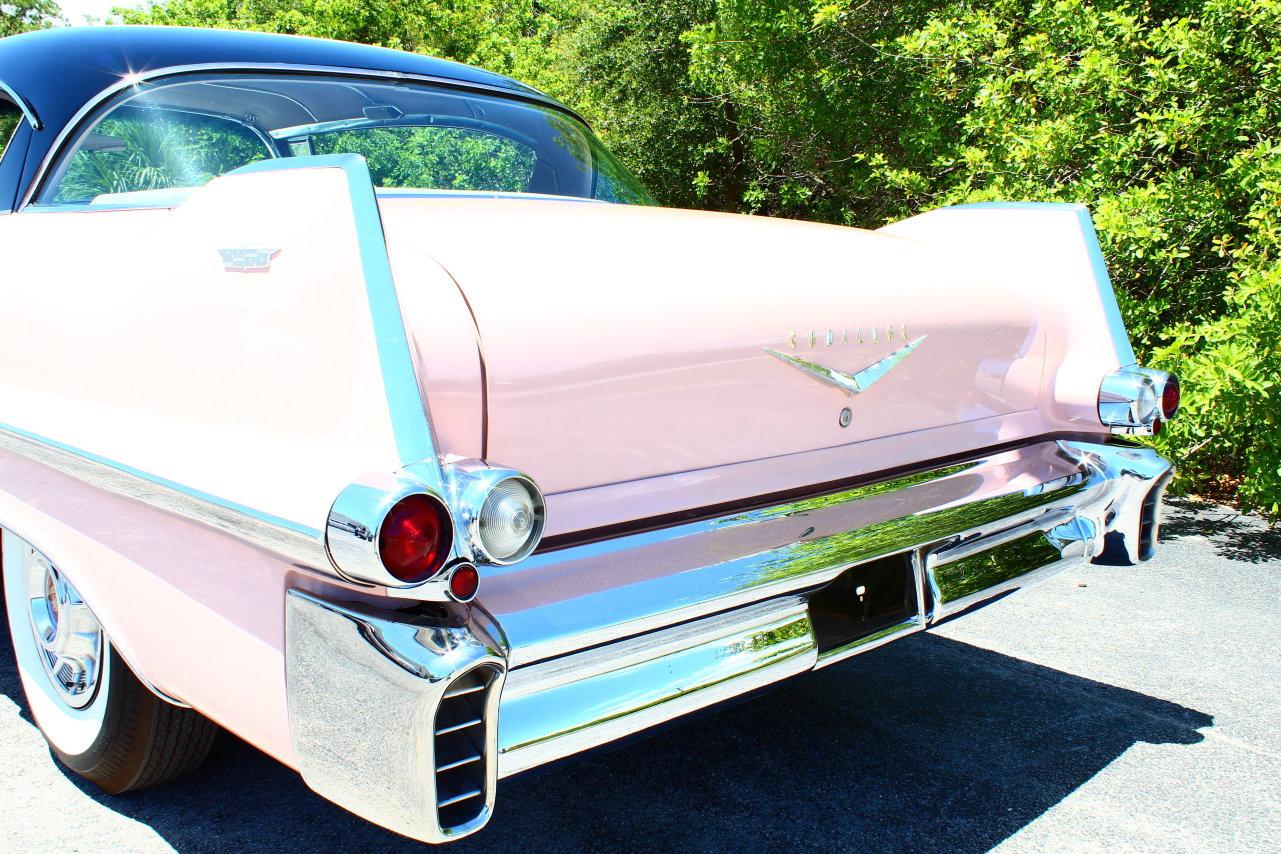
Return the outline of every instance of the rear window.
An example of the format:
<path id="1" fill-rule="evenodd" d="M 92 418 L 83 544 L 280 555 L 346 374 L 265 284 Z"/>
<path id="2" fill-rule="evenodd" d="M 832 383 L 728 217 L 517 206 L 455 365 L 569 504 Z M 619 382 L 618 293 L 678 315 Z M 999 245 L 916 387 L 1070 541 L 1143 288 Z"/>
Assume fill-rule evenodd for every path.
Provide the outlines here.
<path id="1" fill-rule="evenodd" d="M 201 185 L 230 170 L 272 156 L 267 146 L 244 126 L 222 118 L 125 106 L 103 119 L 82 139 L 64 169 L 54 199 L 57 204 L 88 203 L 100 196 Z"/>
<path id="2" fill-rule="evenodd" d="M 376 186 L 387 188 L 426 188 L 479 191 L 522 192 L 533 178 L 536 158 L 534 150 L 520 142 L 494 134 L 473 130 L 442 127 L 355 130 L 315 134 L 310 139 L 310 152 L 316 154 L 356 153 L 365 156 Z"/>
<path id="3" fill-rule="evenodd" d="M 246 73 L 240 74 L 192 75 L 133 86 L 97 112 L 43 183 L 37 203 L 64 205 L 144 205 L 177 203 L 187 191 L 235 169 L 259 160 L 352 152 L 365 157 L 377 188 L 563 195 L 618 203 L 654 204 L 648 193 L 607 151 L 584 124 L 562 111 L 523 100 L 470 92 L 432 84 L 344 76 Z"/>

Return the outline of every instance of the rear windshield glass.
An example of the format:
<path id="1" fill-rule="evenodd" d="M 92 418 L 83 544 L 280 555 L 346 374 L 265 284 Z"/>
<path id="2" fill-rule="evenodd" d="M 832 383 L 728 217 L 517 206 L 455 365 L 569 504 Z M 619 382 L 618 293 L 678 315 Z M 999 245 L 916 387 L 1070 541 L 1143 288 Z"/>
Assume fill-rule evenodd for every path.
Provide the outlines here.
<path id="1" fill-rule="evenodd" d="M 52 172 L 38 196 L 38 203 L 64 205 L 162 204 L 227 172 L 263 159 L 355 152 L 365 157 L 378 188 L 469 192 L 549 194 L 632 204 L 654 204 L 646 190 L 614 160 L 584 124 L 558 110 L 513 99 L 474 94 L 426 84 L 357 78 L 279 74 L 187 77 L 134 87 L 99 112 Z"/>

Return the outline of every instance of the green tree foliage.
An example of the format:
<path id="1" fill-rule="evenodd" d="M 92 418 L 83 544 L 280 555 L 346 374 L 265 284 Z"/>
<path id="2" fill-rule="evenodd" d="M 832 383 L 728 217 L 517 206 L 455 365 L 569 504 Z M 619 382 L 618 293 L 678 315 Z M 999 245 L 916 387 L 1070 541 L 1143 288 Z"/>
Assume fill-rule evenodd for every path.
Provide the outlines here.
<path id="1" fill-rule="evenodd" d="M 32 30 L 49 28 L 61 22 L 61 11 L 55 0 L 15 0 L 15 2 L 0 3 L 0 38 Z"/>
<path id="2" fill-rule="evenodd" d="M 677 4 L 663 0 L 601 0 L 584 4 L 579 15 L 562 18 L 560 38 L 547 50 L 561 71 L 557 77 L 542 82 L 545 89 L 581 110 L 612 149 L 665 205 L 735 211 L 742 206 L 749 157 L 738 122 L 736 102 L 698 87 L 688 73 L 690 52 L 685 40 L 686 33 L 715 19 L 716 0 L 689 0 Z"/>
<path id="3" fill-rule="evenodd" d="M 285 33 L 358 42 L 435 55 L 481 65 L 501 73 L 537 69 L 542 63 L 535 61 L 536 47 L 550 40 L 558 18 L 556 12 L 558 0 L 540 4 L 529 0 L 172 0 L 144 9 L 116 8 L 125 23 L 213 27 Z"/>
<path id="4" fill-rule="evenodd" d="M 994 199 L 1076 201 L 1090 205 L 1140 359 L 1178 371 L 1185 379 L 1185 413 L 1157 443 L 1180 463 L 1180 488 L 1237 490 L 1245 505 L 1281 514 L 1281 401 L 1277 384 L 1281 349 L 1281 0 L 950 0 L 687 0 L 426 0 L 171 0 L 147 13 L 127 13 L 130 21 L 243 27 L 350 39 L 434 53 L 515 75 L 581 109 L 662 202 L 796 217 L 871 227 L 939 205 Z"/>

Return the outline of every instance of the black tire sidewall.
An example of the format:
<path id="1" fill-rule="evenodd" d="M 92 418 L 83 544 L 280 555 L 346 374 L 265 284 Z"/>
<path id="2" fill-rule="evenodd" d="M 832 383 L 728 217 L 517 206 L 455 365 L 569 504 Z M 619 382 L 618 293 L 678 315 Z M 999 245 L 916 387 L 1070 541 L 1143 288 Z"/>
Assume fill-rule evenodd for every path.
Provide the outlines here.
<path id="1" fill-rule="evenodd" d="M 98 703 L 106 703 L 101 726 L 95 739 L 88 749 L 78 754 L 71 754 L 62 750 L 42 727 L 42 732 L 54 753 L 62 764 L 81 775 L 91 776 L 100 769 L 114 747 L 123 722 L 125 685 L 129 673 L 115 649 L 104 639 L 108 661 L 103 681 L 97 687 L 97 691 L 90 705 Z"/>

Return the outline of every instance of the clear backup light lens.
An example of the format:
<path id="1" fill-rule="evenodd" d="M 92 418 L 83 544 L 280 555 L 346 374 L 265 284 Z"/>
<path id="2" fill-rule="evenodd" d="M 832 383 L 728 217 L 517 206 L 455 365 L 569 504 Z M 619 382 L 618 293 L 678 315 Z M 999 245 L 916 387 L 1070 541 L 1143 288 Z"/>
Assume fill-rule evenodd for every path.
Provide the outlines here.
<path id="1" fill-rule="evenodd" d="M 541 498 L 529 484 L 520 479 L 509 478 L 496 484 L 490 491 L 477 518 L 477 531 L 481 546 L 488 558 L 495 562 L 508 563 L 522 559 L 533 549 L 541 535 L 544 519 L 544 510 Z"/>

